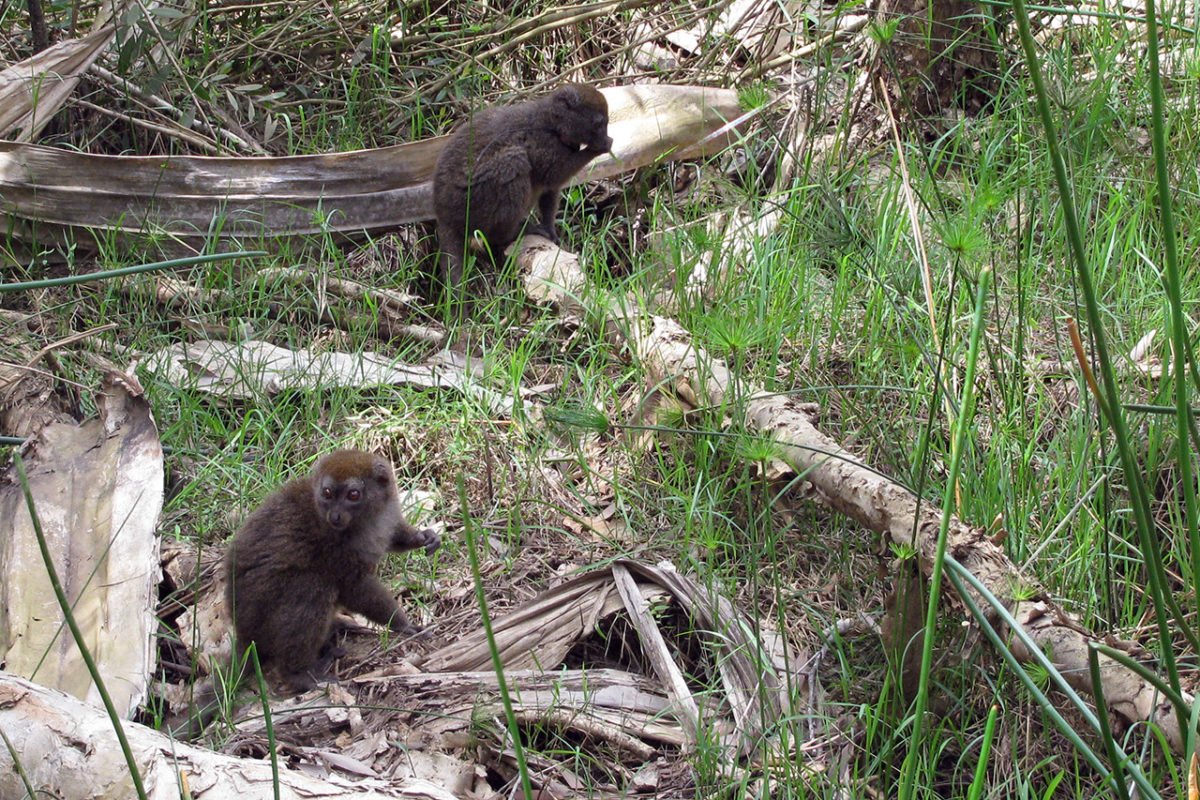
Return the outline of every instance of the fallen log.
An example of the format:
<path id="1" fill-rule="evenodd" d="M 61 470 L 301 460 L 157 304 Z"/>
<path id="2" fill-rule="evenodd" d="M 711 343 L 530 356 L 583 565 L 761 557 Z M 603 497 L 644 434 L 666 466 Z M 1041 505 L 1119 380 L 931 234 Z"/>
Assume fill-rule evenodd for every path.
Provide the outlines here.
<path id="1" fill-rule="evenodd" d="M 195 245 L 211 238 L 298 236 L 331 233 L 349 235 L 390 230 L 404 224 L 432 218 L 431 175 L 446 136 L 388 147 L 340 153 L 282 157 L 138 156 L 88 154 L 17 142 L 0 142 L 0 208 L 15 236 L 26 239 L 64 233 L 74 228 L 99 228 L 124 234 L 159 234 Z M 602 89 L 609 104 L 613 153 L 592 163 L 575 181 L 596 180 L 656 162 L 717 152 L 728 144 L 735 132 L 724 125 L 741 114 L 736 91 L 693 86 L 637 85 Z"/>
<path id="2" fill-rule="evenodd" d="M 9 746 L 0 747 L 0 797 L 50 796 L 65 800 L 136 797 L 134 786 L 110 720 L 103 712 L 68 695 L 0 671 L 0 725 Z M 125 721 L 124 727 L 148 796 L 157 800 L 175 800 L 182 796 L 195 798 L 270 797 L 273 780 L 270 761 L 233 757 L 178 742 L 144 725 Z M 281 764 L 278 777 L 283 796 L 355 799 L 414 798 L 418 800 L 456 800 L 456 795 L 428 782 L 414 779 L 398 782 L 367 778 L 353 781 L 333 771 L 320 779 Z"/>
<path id="3" fill-rule="evenodd" d="M 638 303 L 628 303 L 624 309 L 614 305 L 602 310 L 606 335 L 618 344 L 629 348 L 643 364 L 652 382 L 673 393 L 694 408 L 723 408 L 742 415 L 748 429 L 769 437 L 780 447 L 780 457 L 815 490 L 817 496 L 831 507 L 899 545 L 916 547 L 922 571 L 928 576 L 933 562 L 941 516 L 938 504 L 923 502 L 912 492 L 866 464 L 816 428 L 807 410 L 793 397 L 767 392 L 755 385 L 736 382 L 724 361 L 705 352 L 682 326 L 671 319 L 638 310 Z M 1024 588 L 1038 585 L 1020 571 L 982 528 L 951 517 L 946 551 L 976 576 L 1005 606 L 1042 651 L 1049 654 L 1073 689 L 1095 695 L 1088 663 L 1088 643 L 1101 640 L 1088 633 L 1078 620 L 1043 593 L 1030 598 Z M 583 312 L 586 281 L 577 258 L 540 237 L 525 237 L 517 258 L 526 275 L 525 288 L 531 298 L 556 305 L 564 315 L 577 320 Z M 1127 725 L 1150 722 L 1159 726 L 1174 752 L 1183 753 L 1184 735 L 1176 710 L 1146 681 L 1108 656 L 1098 654 L 1103 693 L 1108 709 Z M 1018 640 L 1012 646 L 1017 659 L 1034 660 Z"/>

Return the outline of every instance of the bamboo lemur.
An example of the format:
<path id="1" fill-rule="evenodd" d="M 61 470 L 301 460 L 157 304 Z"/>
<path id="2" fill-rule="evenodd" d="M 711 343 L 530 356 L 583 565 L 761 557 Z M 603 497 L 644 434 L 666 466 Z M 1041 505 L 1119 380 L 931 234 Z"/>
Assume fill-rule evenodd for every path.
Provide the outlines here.
<path id="1" fill-rule="evenodd" d="M 475 241 L 474 231 L 480 231 L 493 259 L 502 258 L 503 250 L 517 238 L 531 210 L 537 205 L 540 221 L 525 228 L 527 233 L 540 235 L 558 243 L 555 220 L 562 188 L 576 173 L 597 156 L 611 151 L 612 139 L 607 135 L 608 109 L 604 95 L 589 85 L 568 84 L 545 96 L 517 104 L 483 109 L 457 128 L 438 158 L 433 179 L 434 204 L 440 250 L 444 253 L 444 279 L 449 287 L 461 286 L 465 248 L 480 251 L 481 245 Z"/>
<path id="2" fill-rule="evenodd" d="M 332 625 L 337 607 L 361 614 L 399 634 L 418 633 L 391 593 L 376 576 L 376 566 L 385 553 L 421 548 L 432 554 L 441 544 L 435 531 L 415 529 L 402 515 L 391 465 L 381 457 L 359 450 L 341 450 L 320 458 L 310 475 L 290 481 L 267 497 L 237 531 L 226 556 L 226 603 L 234 624 L 236 645 L 240 651 L 254 641 L 261 664 L 274 666 L 291 689 L 302 692 L 313 687 L 319 662 L 334 648 Z"/>

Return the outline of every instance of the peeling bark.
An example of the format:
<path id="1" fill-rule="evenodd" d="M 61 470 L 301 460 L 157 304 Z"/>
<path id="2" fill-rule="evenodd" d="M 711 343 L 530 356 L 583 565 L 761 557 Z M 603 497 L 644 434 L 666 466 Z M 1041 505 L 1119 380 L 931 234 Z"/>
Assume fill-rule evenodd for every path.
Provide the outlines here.
<path id="1" fill-rule="evenodd" d="M 0 727 L 13 747 L 0 747 L 0 797 L 26 797 L 26 788 L 14 765 L 13 752 L 36 793 L 65 800 L 127 800 L 136 794 L 110 720 L 103 712 L 62 693 L 0 671 Z M 270 761 L 236 758 L 176 742 L 146 726 L 126 721 L 124 728 L 149 797 L 153 800 L 179 800 L 184 782 L 195 800 L 271 796 L 272 779 Z M 291 768 L 281 759 L 279 779 L 283 797 L 317 797 L 329 799 L 415 798 L 419 800 L 456 800 L 456 795 L 425 781 L 411 780 L 397 784 L 376 779 L 352 780 L 332 772 L 321 780 Z"/>
<path id="2" fill-rule="evenodd" d="M 131 377 L 113 372 L 106 374 L 96 400 L 99 416 L 83 423 L 57 423 L 46 426 L 26 442 L 23 457 L 39 522 L 80 630 L 119 714 L 130 717 L 144 700 L 154 662 L 155 620 L 153 600 L 160 577 L 157 525 L 163 502 L 163 456 L 154 419 L 140 385 Z M 100 695 L 72 637 L 50 583 L 23 491 L 11 466 L 0 474 L 0 517 L 6 527 L 0 534 L 0 660 L 6 668 L 100 705 Z"/>

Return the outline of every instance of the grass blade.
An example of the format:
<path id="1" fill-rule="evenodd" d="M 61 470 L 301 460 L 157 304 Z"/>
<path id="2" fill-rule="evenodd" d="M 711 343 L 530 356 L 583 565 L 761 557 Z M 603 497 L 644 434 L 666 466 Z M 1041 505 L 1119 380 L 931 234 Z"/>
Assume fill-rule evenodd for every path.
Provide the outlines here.
<path id="1" fill-rule="evenodd" d="M 1105 417 L 1113 429 L 1114 438 L 1127 484 L 1154 607 L 1162 661 L 1171 685 L 1177 689 L 1180 685 L 1174 652 L 1173 636 L 1168 609 L 1174 614 L 1179 628 L 1187 637 L 1192 648 L 1200 650 L 1200 638 L 1167 593 L 1164 568 L 1150 512 L 1148 493 L 1131 443 L 1132 439 L 1121 404 L 1112 359 L 1109 353 L 1100 306 L 1086 252 L 1073 193 L 1050 107 L 1050 101 L 1041 72 L 1024 0 L 1013 0 L 1013 11 L 1035 96 L 1036 104 L 1045 133 L 1045 142 L 1059 192 L 1068 242 L 1075 265 L 1090 329 L 1106 410 Z"/>
<path id="2" fill-rule="evenodd" d="M 1188 364 L 1193 363 L 1188 334 L 1188 325 L 1183 312 L 1183 298 L 1166 143 L 1165 123 L 1166 109 L 1160 68 L 1158 24 L 1154 0 L 1145 0 L 1149 83 L 1152 111 L 1152 146 L 1155 168 L 1156 187 L 1160 209 L 1166 273 L 1165 286 L 1169 309 L 1172 362 L 1172 383 L 1176 412 L 1176 440 L 1179 480 L 1183 490 L 1189 548 L 1191 552 L 1191 578 L 1194 588 L 1200 579 L 1200 515 L 1197 506 L 1197 492 L 1190 445 L 1189 428 L 1194 433 L 1194 422 L 1190 412 Z"/>
<path id="3" fill-rule="evenodd" d="M 464 480 L 461 473 L 458 480 L 458 491 L 464 526 L 468 557 L 483 626 L 498 683 L 498 688 L 515 754 L 522 790 L 526 800 L 533 800 L 533 793 L 518 724 L 514 712 L 502 662 L 496 644 L 489 613 L 480 568 L 479 558 L 476 548 L 479 543 L 476 538 L 473 519 L 471 518 Z"/>
<path id="4" fill-rule="evenodd" d="M 903 800 L 912 798 L 918 755 L 922 750 L 923 722 L 927 706 L 937 619 L 941 612 L 940 599 L 943 564 L 945 559 L 950 520 L 953 515 L 955 493 L 968 431 L 972 422 L 975 399 L 974 385 L 988 288 L 992 270 L 984 268 L 979 277 L 964 380 L 964 388 L 960 408 L 961 412 L 956 422 L 955 435 L 943 498 L 942 512 L 934 559 L 930 576 L 930 597 L 928 602 L 918 687 L 910 742 L 904 763 L 899 797 Z"/>
<path id="5" fill-rule="evenodd" d="M 248 651 L 248 658 L 253 662 L 259 696 L 264 717 L 264 724 L 270 758 L 273 792 L 274 800 L 280 800 L 281 795 L 280 788 L 277 746 L 274 731 L 268 691 L 254 642 L 252 642 Z"/>
<path id="6" fill-rule="evenodd" d="M 1112 773 L 1110 777 L 1115 796 L 1121 800 L 1129 800 L 1129 795 L 1125 784 L 1124 773 L 1125 758 L 1118 752 L 1108 715 L 1107 706 L 1103 693 L 1103 685 L 1098 656 L 1095 648 L 1088 648 L 1088 663 L 1094 692 L 1096 715 L 1099 726 L 1100 738 L 1108 753 Z"/>
<path id="7" fill-rule="evenodd" d="M 241 258 L 249 258 L 267 255 L 265 251 L 243 251 L 235 252 L 196 256 L 144 264 L 105 271 L 15 283 L 0 284 L 0 294 L 8 292 L 24 291 L 85 283 L 153 271 L 190 266 L 196 264 L 221 262 Z"/>
<path id="8" fill-rule="evenodd" d="M 1071 723 L 1067 722 L 1057 710 L 1051 700 L 1034 683 L 1020 663 L 992 626 L 990 620 L 979 607 L 969 589 L 985 600 L 995 615 L 1021 643 L 1037 664 L 1044 669 L 1059 691 L 1063 693 L 1092 729 L 1098 733 L 1100 729 L 1099 722 L 1090 707 L 1071 686 L 1060 672 L 1019 623 L 1015 620 L 1001 601 L 993 594 L 964 566 L 948 554 L 945 559 L 949 575 L 960 597 L 996 650 L 1029 689 L 1042 709 L 1075 746 L 1090 765 L 1103 775 L 1110 774 L 1093 750 L 1083 741 Z M 1146 798 L 1160 798 L 1159 794 L 1149 782 L 1140 768 L 1117 749 L 1117 754 L 1124 759 L 1131 777 Z"/>

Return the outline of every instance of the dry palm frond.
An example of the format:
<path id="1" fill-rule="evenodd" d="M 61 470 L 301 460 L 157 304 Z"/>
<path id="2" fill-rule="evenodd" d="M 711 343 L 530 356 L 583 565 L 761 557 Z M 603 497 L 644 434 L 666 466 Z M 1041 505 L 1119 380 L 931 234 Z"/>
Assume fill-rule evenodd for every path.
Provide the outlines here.
<path id="1" fill-rule="evenodd" d="M 264 158 L 234 158 L 92 155 L 30 145 L 0 142 L 0 208 L 18 232 L 24 223 L 37 223 L 43 231 L 48 227 L 93 227 L 131 234 L 164 234 L 185 243 L 203 240 L 216 228 L 219 236 L 300 235 L 333 232 L 349 234 L 387 229 L 432 217 L 429 178 L 444 139 L 438 138 L 378 149 L 320 155 Z M 596 179 L 701 148 L 711 152 L 726 145 L 726 137 L 709 138 L 740 112 L 735 92 L 684 86 L 639 86 L 605 89 L 611 112 L 610 132 L 614 140 L 614 155 L 597 163 L 583 177 Z"/>

